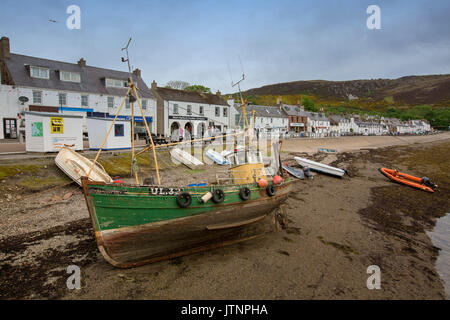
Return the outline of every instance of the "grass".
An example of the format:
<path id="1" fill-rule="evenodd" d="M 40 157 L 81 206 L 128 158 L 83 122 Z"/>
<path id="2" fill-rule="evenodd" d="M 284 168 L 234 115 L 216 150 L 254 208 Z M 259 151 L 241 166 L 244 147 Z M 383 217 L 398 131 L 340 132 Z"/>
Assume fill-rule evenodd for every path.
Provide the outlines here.
<path id="1" fill-rule="evenodd" d="M 5 179 L 3 178 L 14 176 L 21 173 L 30 172 L 34 173 L 43 168 L 45 166 L 43 165 L 24 165 L 8 164 L 6 165 L 0 165 L 0 179 Z"/>
<path id="2" fill-rule="evenodd" d="M 18 181 L 17 185 L 33 191 L 35 191 L 50 188 L 48 187 L 61 186 L 70 183 L 71 179 L 64 175 L 50 175 L 45 177 L 34 176 L 25 178 Z"/>

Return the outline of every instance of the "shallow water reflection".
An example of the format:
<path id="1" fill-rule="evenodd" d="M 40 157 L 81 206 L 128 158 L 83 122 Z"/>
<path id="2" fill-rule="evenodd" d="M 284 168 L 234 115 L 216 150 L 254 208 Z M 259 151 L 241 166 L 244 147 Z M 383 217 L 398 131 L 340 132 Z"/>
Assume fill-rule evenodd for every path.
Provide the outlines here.
<path id="1" fill-rule="evenodd" d="M 434 246 L 440 248 L 439 255 L 436 261 L 436 268 L 441 278 L 444 282 L 445 290 L 447 299 L 450 299 L 450 215 L 448 212 L 447 215 L 437 220 L 434 230 L 431 232 L 427 232 L 428 236 L 430 236 Z"/>

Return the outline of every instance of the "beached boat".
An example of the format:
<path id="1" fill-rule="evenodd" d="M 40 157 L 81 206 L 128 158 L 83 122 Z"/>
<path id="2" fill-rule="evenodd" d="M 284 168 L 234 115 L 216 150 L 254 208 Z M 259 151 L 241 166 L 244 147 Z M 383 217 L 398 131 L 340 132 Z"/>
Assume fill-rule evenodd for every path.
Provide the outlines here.
<path id="1" fill-rule="evenodd" d="M 304 171 L 302 170 L 297 169 L 293 167 L 288 166 L 286 162 L 282 163 L 282 168 L 288 173 L 294 177 L 300 179 L 304 179 L 305 177 Z"/>
<path id="2" fill-rule="evenodd" d="M 182 163 L 192 170 L 197 169 L 204 165 L 204 163 L 187 152 L 179 148 L 172 148 L 170 152 L 171 155 L 173 159 L 181 163 Z"/>
<path id="3" fill-rule="evenodd" d="M 434 192 L 433 188 L 437 188 L 437 185 L 431 182 L 427 177 L 421 178 L 417 177 L 404 173 L 395 170 L 384 168 L 380 168 L 379 171 L 384 175 L 393 181 L 399 183 L 412 187 L 425 191 L 430 192 Z"/>
<path id="4" fill-rule="evenodd" d="M 322 148 L 320 148 L 319 147 L 318 152 L 327 153 L 337 153 L 338 151 L 334 149 Z"/>
<path id="5" fill-rule="evenodd" d="M 58 153 L 55 159 L 55 164 L 68 176 L 78 184 L 81 185 L 81 176 L 87 176 L 90 169 L 93 164 L 94 163 L 85 157 L 66 147 L 62 147 Z M 98 182 L 112 183 L 113 179 L 108 175 L 103 167 L 97 162 L 93 168 L 89 175 L 90 180 Z"/>
<path id="6" fill-rule="evenodd" d="M 216 163 L 220 165 L 229 165 L 230 163 L 226 158 L 226 157 L 217 152 L 212 149 L 208 149 L 207 151 L 206 149 L 205 155 Z"/>
<path id="7" fill-rule="evenodd" d="M 204 187 L 186 187 L 182 188 L 163 186 L 138 186 L 93 182 L 83 177 L 83 189 L 92 221 L 99 250 L 108 262 L 117 267 L 131 267 L 176 257 L 239 242 L 260 236 L 277 228 L 278 221 L 274 209 L 278 208 L 287 198 L 291 190 L 291 181 L 287 179 L 277 186 L 271 184 L 266 188 L 260 188 L 256 183 L 223 185 L 211 185 Z M 210 192 L 213 198 L 205 203 L 200 200 Z"/>
<path id="8" fill-rule="evenodd" d="M 179 187 L 161 184 L 156 153 L 157 147 L 150 138 L 151 145 L 135 154 L 132 141 L 132 150 L 133 168 L 137 166 L 137 155 L 147 151 L 153 152 L 157 181 L 157 185 L 140 185 L 137 170 L 134 170 L 135 184 L 118 184 L 91 181 L 87 176 L 82 178 L 83 191 L 93 226 L 98 247 L 104 258 L 114 266 L 126 268 L 180 256 L 256 238 L 283 225 L 287 220 L 280 210 L 275 210 L 286 200 L 290 193 L 292 180 L 286 176 L 284 180 L 278 177 L 274 183 L 272 176 L 267 176 L 262 162 L 256 161 L 253 152 L 247 150 L 240 162 L 230 166 L 226 177 L 204 186 Z M 134 101 L 138 102 L 147 132 L 151 136 L 138 95 L 138 92 L 130 76 L 126 97 L 130 99 L 132 119 L 134 114 Z M 111 125 L 113 125 L 124 104 L 124 98 Z M 166 146 L 193 142 L 193 140 L 170 144 Z M 244 116 L 245 116 L 245 105 L 242 100 Z M 101 152 L 101 147 L 94 162 Z"/>
<path id="9" fill-rule="evenodd" d="M 327 165 L 304 158 L 298 157 L 294 157 L 294 158 L 300 166 L 304 167 L 308 167 L 313 171 L 330 175 L 338 177 L 342 177 L 345 173 L 345 170 Z"/>

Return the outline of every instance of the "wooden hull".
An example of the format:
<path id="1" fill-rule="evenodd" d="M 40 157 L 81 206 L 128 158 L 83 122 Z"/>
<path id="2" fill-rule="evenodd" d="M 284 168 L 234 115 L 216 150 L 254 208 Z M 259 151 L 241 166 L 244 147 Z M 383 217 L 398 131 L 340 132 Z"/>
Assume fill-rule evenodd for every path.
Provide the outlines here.
<path id="1" fill-rule="evenodd" d="M 297 162 L 297 163 L 303 167 L 307 166 L 313 171 L 330 175 L 338 177 L 342 177 L 345 173 L 346 172 L 342 169 L 334 167 L 317 162 L 304 158 L 298 157 L 294 157 L 294 158 Z"/>
<path id="2" fill-rule="evenodd" d="M 384 175 L 393 181 L 399 183 L 412 187 L 425 191 L 434 193 L 433 189 L 427 186 L 423 185 L 422 180 L 421 178 L 417 177 L 407 174 L 399 172 L 395 170 L 384 168 L 380 168 L 379 171 Z"/>
<path id="3" fill-rule="evenodd" d="M 193 170 L 201 168 L 204 166 L 204 163 L 187 152 L 183 150 L 177 148 L 173 148 L 170 152 L 172 158 L 188 167 L 189 168 Z"/>
<path id="4" fill-rule="evenodd" d="M 141 203 L 136 199 L 130 203 L 129 208 L 118 207 L 112 210 L 118 211 L 117 221 L 112 221 L 113 215 L 109 216 L 110 210 L 105 210 L 102 206 L 111 206 L 115 201 L 107 201 L 109 197 L 119 198 L 133 196 L 126 194 L 117 193 L 117 186 L 101 185 L 83 180 L 83 188 L 94 227 L 97 243 L 100 251 L 108 262 L 117 267 L 126 268 L 154 262 L 222 246 L 254 238 L 262 235 L 277 228 L 275 210 L 288 196 L 291 189 L 290 181 L 276 187 L 276 194 L 270 197 L 265 190 L 253 186 L 250 199 L 245 201 L 237 198 L 240 186 L 236 189 L 223 187 L 225 194 L 225 199 L 222 203 L 216 204 L 210 201 L 203 205 L 198 202 L 196 194 L 200 195 L 207 192 L 212 187 L 194 188 L 185 188 L 177 193 L 190 191 L 192 195 L 192 204 L 187 208 L 172 207 L 175 196 L 161 196 L 148 194 L 149 187 L 134 187 L 131 191 L 136 194 L 136 189 L 140 189 L 145 192 L 135 197 L 141 197 Z M 96 187 L 101 187 L 104 193 L 110 188 L 112 194 L 102 193 L 96 194 Z M 143 209 L 140 204 L 144 204 Z"/>

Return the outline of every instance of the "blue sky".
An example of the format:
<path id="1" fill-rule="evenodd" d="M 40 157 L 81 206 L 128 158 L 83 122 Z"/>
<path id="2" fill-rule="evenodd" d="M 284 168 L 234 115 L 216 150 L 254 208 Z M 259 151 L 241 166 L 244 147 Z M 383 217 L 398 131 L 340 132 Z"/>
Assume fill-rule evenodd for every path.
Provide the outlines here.
<path id="1" fill-rule="evenodd" d="M 95 1 L 39 1 L 1 0 L 0 5 L 0 36 L 10 37 L 11 52 L 76 63 L 83 56 L 89 65 L 126 71 L 128 66 L 121 62 L 122 49 L 131 35 L 130 56 L 132 65 L 141 69 L 143 78 L 149 86 L 154 79 L 162 86 L 171 80 L 181 80 L 210 87 L 214 91 L 231 92 L 229 64 L 233 80 L 238 80 L 241 74 L 239 55 L 247 78 L 242 85 L 243 90 L 273 83 L 311 79 L 339 80 L 393 78 L 409 75 L 450 73 L 450 1 L 358 0 L 275 1 L 235 0 Z M 66 29 L 66 8 L 73 3 L 81 8 L 81 30 Z M 381 30 L 370 30 L 366 28 L 367 6 L 377 4 L 381 10 Z M 52 24 L 49 19 L 59 21 Z"/>

